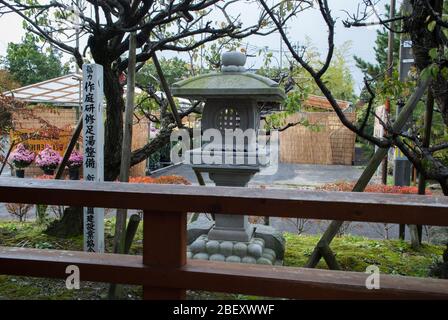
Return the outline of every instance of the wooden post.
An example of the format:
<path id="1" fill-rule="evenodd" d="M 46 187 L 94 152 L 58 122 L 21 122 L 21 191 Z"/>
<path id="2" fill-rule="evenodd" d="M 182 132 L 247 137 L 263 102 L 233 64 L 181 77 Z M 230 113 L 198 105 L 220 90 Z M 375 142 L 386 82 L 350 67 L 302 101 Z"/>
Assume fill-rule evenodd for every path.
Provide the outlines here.
<path id="1" fill-rule="evenodd" d="M 135 76 L 136 54 L 136 35 L 134 31 L 129 37 L 129 57 L 127 77 L 127 88 L 124 127 L 120 167 L 119 182 L 129 182 L 129 174 L 131 155 L 132 133 L 132 126 L 134 106 Z M 114 243 L 114 253 L 124 253 L 127 213 L 127 209 L 117 209 Z"/>
<path id="2" fill-rule="evenodd" d="M 186 213 L 180 212 L 165 212 L 163 213 L 151 211 L 145 211 L 143 222 L 143 265 L 164 269 L 172 269 L 181 267 L 186 264 L 186 247 L 187 235 L 186 224 L 187 218 Z M 143 298 L 147 300 L 182 299 L 186 298 L 186 289 L 172 289 L 143 286 Z"/>
<path id="3" fill-rule="evenodd" d="M 135 79 L 136 53 L 136 32 L 131 32 L 129 38 L 129 51 L 127 79 L 127 87 L 125 113 L 124 126 L 120 167 L 119 182 L 129 182 L 129 175 L 131 155 L 132 133 L 134 105 Z M 127 209 L 121 208 L 116 211 L 116 219 L 114 241 L 114 253 L 126 253 L 126 231 Z M 109 291 L 109 298 L 114 299 L 121 294 L 121 288 L 115 284 L 111 284 Z M 132 242 L 133 235 L 131 239 Z M 130 248 L 131 243 L 129 243 Z"/>
<path id="4" fill-rule="evenodd" d="M 387 72 L 387 78 L 391 78 L 393 73 L 393 67 L 394 45 L 394 31 L 393 33 L 394 25 L 394 21 L 389 22 L 388 44 L 387 65 L 386 74 Z M 387 186 L 388 166 L 388 153 L 386 152 L 382 165 L 382 183 Z M 390 0 L 390 7 L 389 18 L 395 18 L 395 8 L 396 0 Z M 385 103 L 386 115 L 386 119 L 389 119 L 390 113 L 390 98 L 388 96 Z M 386 130 L 384 130 L 384 136 L 388 135 L 387 134 Z"/>

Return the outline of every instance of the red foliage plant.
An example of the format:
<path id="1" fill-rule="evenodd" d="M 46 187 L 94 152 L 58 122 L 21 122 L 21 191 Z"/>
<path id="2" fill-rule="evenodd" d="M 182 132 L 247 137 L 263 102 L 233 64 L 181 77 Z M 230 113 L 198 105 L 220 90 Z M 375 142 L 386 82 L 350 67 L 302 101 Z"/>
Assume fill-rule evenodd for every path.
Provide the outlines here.
<path id="1" fill-rule="evenodd" d="M 167 176 L 163 176 L 155 178 L 146 176 L 144 177 L 130 177 L 129 180 L 130 183 L 138 183 L 159 184 L 176 184 L 191 185 L 191 183 L 185 178 L 181 176 L 174 175 L 171 175 Z"/>
<path id="2" fill-rule="evenodd" d="M 419 189 L 415 186 L 394 186 L 378 184 L 373 184 L 367 186 L 363 192 L 380 193 L 385 193 L 406 194 L 417 194 Z M 338 182 L 334 183 L 326 184 L 318 188 L 318 190 L 327 191 L 335 191 L 348 192 L 352 191 L 353 187 L 354 187 L 355 183 L 349 182 Z M 425 194 L 428 195 L 432 195 L 431 191 L 427 190 L 426 189 Z"/>
<path id="3" fill-rule="evenodd" d="M 130 183 L 135 183 L 158 184 L 176 184 L 191 185 L 191 183 L 185 178 L 181 176 L 174 175 L 171 175 L 167 176 L 163 176 L 155 178 L 147 176 L 139 177 L 130 177 L 129 180 Z M 40 175 L 33 178 L 38 179 L 46 180 L 50 179 L 54 179 L 54 176 L 50 175 Z"/>
<path id="4" fill-rule="evenodd" d="M 49 180 L 55 179 L 54 178 L 54 176 L 53 175 L 49 175 L 43 174 L 44 175 L 34 176 L 34 179 Z"/>

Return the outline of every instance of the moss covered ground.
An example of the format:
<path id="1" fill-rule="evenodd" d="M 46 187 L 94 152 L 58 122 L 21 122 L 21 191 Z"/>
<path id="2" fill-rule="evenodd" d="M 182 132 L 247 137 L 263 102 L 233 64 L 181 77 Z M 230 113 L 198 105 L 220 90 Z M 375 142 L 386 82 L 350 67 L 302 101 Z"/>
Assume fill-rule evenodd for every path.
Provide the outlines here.
<path id="1" fill-rule="evenodd" d="M 374 240 L 348 235 L 335 238 L 331 246 L 342 269 L 346 270 L 364 272 L 368 265 L 377 265 L 382 273 L 422 277 L 427 277 L 429 267 L 433 262 L 441 257 L 444 247 L 425 244 L 418 250 L 413 250 L 408 242 L 397 240 Z M 66 290 L 64 280 L 44 279 L 0 275 L 0 299 L 103 299 L 107 297 L 108 284 L 103 283 L 81 282 L 81 290 Z M 48 236 L 43 233 L 45 226 L 40 226 L 30 222 L 23 223 L 2 221 L 0 225 L 0 246 L 9 246 L 48 249 L 82 250 L 82 237 L 64 239 Z M 304 265 L 321 235 L 300 235 L 285 233 L 286 249 L 284 266 L 300 267 Z M 249 299 L 257 297 L 200 292 L 189 292 L 189 299 L 225 298 L 230 299 Z M 124 286 L 122 296 L 126 299 L 141 299 L 141 286 Z M 106 251 L 111 252 L 113 239 L 112 235 L 114 226 L 113 220 L 106 220 L 105 229 Z M 131 250 L 131 254 L 140 254 L 142 247 L 142 226 L 140 226 Z M 321 261 L 317 268 L 326 268 L 325 262 Z"/>

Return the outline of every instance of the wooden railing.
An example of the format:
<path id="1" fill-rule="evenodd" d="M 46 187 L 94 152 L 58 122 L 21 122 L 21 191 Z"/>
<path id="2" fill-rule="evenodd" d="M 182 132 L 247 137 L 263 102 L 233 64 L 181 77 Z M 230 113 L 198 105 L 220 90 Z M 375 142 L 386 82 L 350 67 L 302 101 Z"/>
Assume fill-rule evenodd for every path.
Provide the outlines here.
<path id="1" fill-rule="evenodd" d="M 299 298 L 382 298 L 448 298 L 448 280 L 396 276 L 380 274 L 380 289 L 367 289 L 365 285 L 366 273 L 285 267 L 186 260 L 186 212 L 209 212 L 227 214 L 288 217 L 353 221 L 381 222 L 448 226 L 448 201 L 446 197 L 357 193 L 322 192 L 287 190 L 267 190 L 251 188 L 205 187 L 170 185 L 155 185 L 116 183 L 89 183 L 73 181 L 50 181 L 19 179 L 0 179 L 0 202 L 6 202 L 115 208 L 142 209 L 144 213 L 143 255 L 139 256 L 5 247 L 0 247 L 0 274 L 56 278 L 66 278 L 65 268 L 69 265 L 77 265 L 80 269 L 81 281 L 93 281 L 143 285 L 144 299 L 170 299 L 185 298 L 186 289 L 239 293 L 274 297 Z"/>

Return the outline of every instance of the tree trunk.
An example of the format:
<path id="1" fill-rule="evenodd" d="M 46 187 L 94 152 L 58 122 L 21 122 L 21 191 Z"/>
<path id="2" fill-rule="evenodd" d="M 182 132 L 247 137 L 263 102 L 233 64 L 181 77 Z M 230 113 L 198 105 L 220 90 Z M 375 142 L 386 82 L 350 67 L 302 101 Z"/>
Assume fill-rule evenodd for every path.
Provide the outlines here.
<path id="1" fill-rule="evenodd" d="M 67 207 L 64 211 L 62 219 L 60 220 L 53 221 L 44 232 L 49 235 L 62 238 L 66 238 L 83 234 L 83 211 L 82 207 Z"/>
<path id="2" fill-rule="evenodd" d="M 426 25 L 432 20 L 427 18 L 432 15 L 430 11 L 425 5 L 426 0 L 414 0 L 412 4 L 413 11 L 409 19 L 405 20 L 404 25 L 410 35 L 413 44 L 412 48 L 417 68 L 420 71 L 429 66 L 432 62 L 428 53 L 431 48 L 440 48 L 443 44 L 439 42 L 441 38 L 439 35 L 441 31 L 437 25 L 433 32 L 429 31 Z M 448 125 L 448 96 L 446 93 L 448 90 L 448 83 L 440 73 L 431 83 L 432 93 L 443 118 L 445 124 Z M 442 12 L 443 1 L 439 0 L 429 0 L 429 2 L 435 10 L 437 12 Z"/>
<path id="3" fill-rule="evenodd" d="M 119 174 L 121 150 L 123 135 L 123 119 L 122 115 L 125 105 L 123 97 L 123 90 L 119 82 L 119 74 L 109 68 L 111 67 L 103 64 L 104 70 L 104 94 L 107 102 L 106 111 L 105 134 L 104 157 L 104 177 L 105 181 L 112 181 L 116 179 Z"/>

